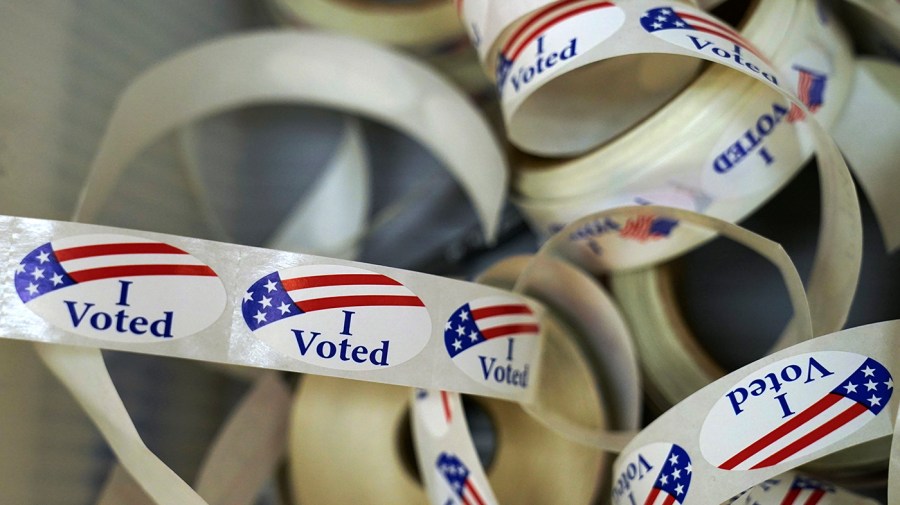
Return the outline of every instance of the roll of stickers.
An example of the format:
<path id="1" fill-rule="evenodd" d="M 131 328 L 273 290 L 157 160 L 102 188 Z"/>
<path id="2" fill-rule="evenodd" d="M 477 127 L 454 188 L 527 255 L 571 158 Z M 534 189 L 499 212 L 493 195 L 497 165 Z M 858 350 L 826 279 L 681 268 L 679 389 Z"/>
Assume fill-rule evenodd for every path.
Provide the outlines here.
<path id="1" fill-rule="evenodd" d="M 515 145 L 525 151 L 544 156 L 572 155 L 582 153 L 616 136 L 664 104 L 694 78 L 699 64 L 696 60 L 663 54 L 636 54 L 614 61 L 593 62 L 585 67 L 583 55 L 595 48 L 615 41 L 612 37 L 626 20 L 625 12 L 612 2 L 568 0 L 553 3 L 515 20 L 506 11 L 513 4 L 524 8 L 528 3 L 510 2 L 467 2 L 463 12 L 469 25 L 479 27 L 479 16 L 471 13 L 484 10 L 483 19 L 502 18 L 504 30 L 496 43 L 496 57 L 493 48 L 484 62 L 496 81 L 508 138 Z"/>
<path id="2" fill-rule="evenodd" d="M 614 504 L 674 499 L 685 505 L 718 503 L 778 474 L 831 452 L 889 435 L 893 432 L 898 401 L 893 396 L 892 370 L 898 365 L 894 342 L 900 331 L 900 321 L 890 321 L 834 333 L 808 341 L 766 357 L 731 374 L 699 391 L 654 421 L 633 440 L 615 462 Z"/>
<path id="3" fill-rule="evenodd" d="M 643 123 L 611 143 L 584 156 L 568 160 L 551 160 L 522 157 L 515 162 L 514 200 L 538 234 L 545 237 L 575 219 L 588 213 L 617 206 L 651 203 L 685 208 L 735 222 L 747 216 L 792 178 L 812 153 L 812 146 L 802 133 L 803 114 L 775 91 L 715 64 L 706 70 L 687 90 Z M 813 1 L 791 2 L 761 0 L 741 31 L 748 46 L 768 55 L 786 81 L 781 83 L 799 94 L 821 124 L 829 127 L 840 113 L 853 84 L 850 45 L 840 26 L 829 17 L 822 17 Z M 699 243 L 705 236 L 681 244 L 668 240 L 672 257 Z"/>

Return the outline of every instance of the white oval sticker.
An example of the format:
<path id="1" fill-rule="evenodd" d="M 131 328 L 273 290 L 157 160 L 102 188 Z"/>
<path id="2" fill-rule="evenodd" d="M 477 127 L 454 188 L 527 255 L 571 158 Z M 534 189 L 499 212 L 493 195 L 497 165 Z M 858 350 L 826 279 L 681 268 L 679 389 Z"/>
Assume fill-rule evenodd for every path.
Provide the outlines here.
<path id="1" fill-rule="evenodd" d="M 701 430 L 700 445 L 703 456 L 711 464 L 725 470 L 749 470 L 770 467 L 808 455 L 844 439 L 876 417 L 890 401 L 893 388 L 892 377 L 888 370 L 874 359 L 854 353 L 838 351 L 820 351 L 786 358 L 754 372 L 738 382 L 719 399 L 708 414 Z"/>
<path id="2" fill-rule="evenodd" d="M 520 299 L 509 296 L 492 296 L 478 299 L 462 305 L 449 318 L 444 329 L 445 346 L 449 356 L 458 367 L 473 379 L 494 389 L 511 392 L 528 388 L 534 379 L 530 375 L 539 341 L 540 325 L 531 308 Z"/>
<path id="3" fill-rule="evenodd" d="M 622 505 L 642 504 L 649 505 L 670 505 L 674 503 L 682 503 L 688 495 L 692 476 L 692 462 L 687 452 L 680 445 L 660 442 L 647 445 L 618 460 L 614 473 L 613 505 Z"/>
<path id="4" fill-rule="evenodd" d="M 205 329 L 220 317 L 226 305 L 226 293 L 221 280 L 211 268 L 185 251 L 165 243 L 127 235 L 98 234 L 75 236 L 51 241 L 34 249 L 17 265 L 14 281 L 17 293 L 28 308 L 54 326 L 87 337 L 120 342 L 150 342 L 187 336 Z"/>
<path id="5" fill-rule="evenodd" d="M 375 370 L 398 365 L 416 356 L 427 344 L 431 331 L 430 316 L 421 299 L 399 282 L 385 275 L 354 267 L 335 265 L 308 265 L 273 272 L 256 281 L 243 296 L 242 313 L 247 325 L 256 336 L 286 356 L 314 365 L 341 370 Z"/>

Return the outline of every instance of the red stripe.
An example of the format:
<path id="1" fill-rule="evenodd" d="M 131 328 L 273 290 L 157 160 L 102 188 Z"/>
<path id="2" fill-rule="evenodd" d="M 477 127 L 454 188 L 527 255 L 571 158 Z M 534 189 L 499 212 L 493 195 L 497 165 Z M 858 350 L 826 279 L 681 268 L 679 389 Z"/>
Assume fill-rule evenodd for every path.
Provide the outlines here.
<path id="1" fill-rule="evenodd" d="M 106 244 L 83 246 L 68 248 L 54 251 L 57 260 L 61 262 L 77 259 L 89 257 L 130 254 L 189 254 L 184 251 L 168 244 L 167 243 L 124 243 Z"/>
<path id="2" fill-rule="evenodd" d="M 496 316 L 522 314 L 531 315 L 532 313 L 531 309 L 527 306 L 522 304 L 511 304 L 507 305 L 498 305 L 471 310 L 471 314 L 475 320 Z"/>
<path id="3" fill-rule="evenodd" d="M 423 303 L 417 296 L 389 295 L 349 295 L 345 296 L 328 297 L 301 301 L 294 303 L 301 311 L 306 312 L 336 308 L 371 306 L 415 306 L 424 307 Z"/>
<path id="4" fill-rule="evenodd" d="M 811 406 L 794 417 L 751 444 L 731 458 L 720 465 L 719 468 L 727 470 L 731 470 L 773 443 L 787 435 L 801 426 L 845 397 L 832 393 L 830 393 Z"/>
<path id="5" fill-rule="evenodd" d="M 516 48 L 511 55 L 504 53 L 510 61 L 515 61 L 521 53 L 528 45 L 545 31 L 555 25 L 567 19 L 585 12 L 613 6 L 610 2 L 604 2 L 599 4 L 590 4 L 559 15 L 541 25 Z"/>
<path id="6" fill-rule="evenodd" d="M 660 491 L 660 489 L 654 487 L 651 492 L 648 496 L 644 503 L 644 505 L 652 505 Z"/>
<path id="7" fill-rule="evenodd" d="M 327 275 L 323 275 L 303 277 L 282 280 L 282 284 L 285 290 L 289 291 L 310 288 L 334 286 L 361 285 L 401 285 L 400 283 L 386 276 L 379 274 L 331 274 Z"/>
<path id="8" fill-rule="evenodd" d="M 675 500 L 675 496 L 671 495 L 668 495 L 665 500 L 664 499 L 663 505 L 671 505 Z"/>
<path id="9" fill-rule="evenodd" d="M 554 3 L 545 8 L 534 13 L 526 23 L 519 27 L 507 41 L 506 45 L 502 48 L 501 52 L 506 55 L 511 47 L 522 34 L 537 23 L 540 18 L 552 12 L 563 8 L 571 4 L 578 2 L 583 0 L 562 0 L 564 1 Z"/>
<path id="10" fill-rule="evenodd" d="M 807 500 L 804 505 L 816 505 L 821 499 L 825 494 L 824 490 L 818 489 L 820 490 L 815 490 L 812 494 Z"/>
<path id="11" fill-rule="evenodd" d="M 706 18 L 685 12 L 680 12 L 676 11 L 676 14 L 681 18 L 700 22 L 708 24 L 718 28 L 727 33 L 728 33 L 737 38 L 743 38 L 740 34 L 728 26 L 720 23 L 718 23 L 711 19 Z"/>
<path id="12" fill-rule="evenodd" d="M 471 483 L 471 479 L 467 479 L 465 483 L 465 488 L 467 488 L 475 500 L 478 505 L 486 505 L 483 499 L 475 488 Z"/>
<path id="13" fill-rule="evenodd" d="M 119 278 L 141 276 L 216 276 L 215 272 L 209 267 L 204 265 L 139 265 L 106 267 L 83 270 L 69 273 L 70 277 L 77 282 L 84 282 L 112 278 Z"/>
<path id="14" fill-rule="evenodd" d="M 450 423 L 452 419 L 452 414 L 449 403 L 449 397 L 447 391 L 441 391 L 442 405 L 443 405 L 445 420 L 448 423 Z"/>
<path id="15" fill-rule="evenodd" d="M 485 339 L 490 339 L 500 337 L 511 334 L 530 332 L 537 333 L 539 332 L 539 328 L 537 324 L 515 324 L 511 325 L 500 326 L 481 331 Z"/>
<path id="16" fill-rule="evenodd" d="M 763 468 L 777 464 L 781 462 L 824 437 L 838 429 L 868 410 L 862 403 L 856 403 L 855 404 L 836 416 L 826 423 L 800 438 L 754 466 L 751 469 Z"/>
<path id="17" fill-rule="evenodd" d="M 785 496 L 780 505 L 792 505 L 795 501 L 801 491 L 799 488 L 792 488 Z"/>

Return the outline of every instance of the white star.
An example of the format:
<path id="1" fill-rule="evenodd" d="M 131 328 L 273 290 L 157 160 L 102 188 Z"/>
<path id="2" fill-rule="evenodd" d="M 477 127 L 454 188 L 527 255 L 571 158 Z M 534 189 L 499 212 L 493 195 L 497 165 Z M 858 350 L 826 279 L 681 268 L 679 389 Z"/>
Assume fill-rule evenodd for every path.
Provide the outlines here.
<path id="1" fill-rule="evenodd" d="M 842 387 L 846 388 L 845 389 L 847 393 L 851 393 L 851 392 L 855 393 L 857 385 L 853 384 L 852 382 L 848 382 L 848 384 Z"/>
<path id="2" fill-rule="evenodd" d="M 453 348 L 458 351 L 461 349 L 462 345 L 461 341 L 458 339 L 456 339 L 453 344 Z"/>
<path id="3" fill-rule="evenodd" d="M 38 291 L 38 287 L 34 283 L 30 283 L 26 289 L 27 289 L 30 295 L 35 295 Z"/>
<path id="4" fill-rule="evenodd" d="M 469 313 L 467 311 L 463 310 L 462 312 L 461 310 L 460 317 L 459 315 L 461 321 L 467 321 Z"/>
<path id="5" fill-rule="evenodd" d="M 257 323 L 260 324 L 266 321 L 266 314 L 261 311 L 257 311 L 259 312 L 254 316 L 254 319 L 256 319 Z"/>
<path id="6" fill-rule="evenodd" d="M 44 270 L 40 268 L 36 267 L 35 267 L 31 274 L 35 280 L 39 279 L 44 278 Z"/>
<path id="7" fill-rule="evenodd" d="M 452 327 L 452 325 L 450 321 L 448 320 L 445 325 L 444 330 L 450 330 Z"/>
<path id="8" fill-rule="evenodd" d="M 889 378 L 887 382 L 884 382 L 885 386 L 886 384 L 887 389 L 893 389 L 893 384 L 892 379 Z"/>
<path id="9" fill-rule="evenodd" d="M 465 330 L 461 325 L 456 327 L 456 332 L 459 336 L 463 336 L 465 334 Z"/>
<path id="10" fill-rule="evenodd" d="M 678 457 L 676 454 L 672 454 L 668 461 L 674 466 L 675 465 L 678 463 Z"/>
<path id="11" fill-rule="evenodd" d="M 41 264 L 46 263 L 49 259 L 49 253 L 46 251 L 42 251 L 37 257 L 37 258 Z"/>
<path id="12" fill-rule="evenodd" d="M 870 401 L 870 406 L 876 406 L 876 405 L 880 406 L 880 403 L 881 399 L 877 397 L 873 394 L 873 396 L 866 401 Z"/>
<path id="13" fill-rule="evenodd" d="M 60 274 L 56 273 L 51 278 L 51 282 L 52 282 L 54 286 L 56 286 L 62 283 L 62 277 Z"/>
<path id="14" fill-rule="evenodd" d="M 259 302 L 262 307 L 265 308 L 270 308 L 271 306 L 271 298 L 269 297 L 263 296 L 260 302 Z"/>
<path id="15" fill-rule="evenodd" d="M 669 15 L 672 14 L 672 10 L 668 9 L 669 8 L 665 8 L 661 10 L 661 13 L 665 15 Z"/>
<path id="16" fill-rule="evenodd" d="M 271 292 L 275 290 L 277 286 L 275 282 L 271 279 L 264 285 L 267 290 L 267 292 Z"/>
<path id="17" fill-rule="evenodd" d="M 675 24 L 675 26 L 679 27 L 679 28 L 684 26 L 686 24 L 680 21 L 676 21 L 674 24 Z"/>
<path id="18" fill-rule="evenodd" d="M 284 302 L 282 302 L 282 303 L 278 308 L 281 312 L 281 314 L 288 314 L 290 305 Z"/>
<path id="19" fill-rule="evenodd" d="M 692 465 L 689 463 L 684 469 L 687 473 L 689 476 L 692 472 Z"/>
<path id="20" fill-rule="evenodd" d="M 651 26 L 655 29 L 660 29 L 662 26 L 662 24 L 658 22 L 653 22 Z"/>
<path id="21" fill-rule="evenodd" d="M 472 342 L 474 342 L 478 340 L 478 336 L 477 332 L 473 331 L 469 334 L 469 337 Z"/>
<path id="22" fill-rule="evenodd" d="M 657 16 L 655 19 L 658 21 L 662 22 L 666 21 L 667 18 L 668 17 L 660 15 L 662 16 Z"/>
<path id="23" fill-rule="evenodd" d="M 868 365 L 866 368 L 862 370 L 866 377 L 872 376 L 874 373 L 874 369 L 871 369 Z"/>
<path id="24" fill-rule="evenodd" d="M 454 482 L 454 487 L 458 490 L 460 490 L 462 485 L 461 483 L 457 481 L 458 482 Z"/>
<path id="25" fill-rule="evenodd" d="M 248 291 L 244 293 L 243 298 L 243 302 L 253 301 L 253 294 L 249 291 Z"/>
<path id="26" fill-rule="evenodd" d="M 679 495 L 683 494 L 683 485 L 679 484 L 675 489 L 677 495 Z"/>
<path id="27" fill-rule="evenodd" d="M 665 485 L 668 484 L 668 476 L 664 474 L 662 474 L 660 478 L 660 480 L 661 484 Z"/>
<path id="28" fill-rule="evenodd" d="M 16 274 L 23 273 L 25 272 L 25 265 L 20 263 L 16 268 Z"/>
<path id="29" fill-rule="evenodd" d="M 868 391 L 876 390 L 877 388 L 877 384 L 875 383 L 870 379 L 865 385 Z"/>
<path id="30" fill-rule="evenodd" d="M 674 469 L 672 473 L 674 480 L 678 480 L 680 478 L 681 470 L 677 469 Z"/>

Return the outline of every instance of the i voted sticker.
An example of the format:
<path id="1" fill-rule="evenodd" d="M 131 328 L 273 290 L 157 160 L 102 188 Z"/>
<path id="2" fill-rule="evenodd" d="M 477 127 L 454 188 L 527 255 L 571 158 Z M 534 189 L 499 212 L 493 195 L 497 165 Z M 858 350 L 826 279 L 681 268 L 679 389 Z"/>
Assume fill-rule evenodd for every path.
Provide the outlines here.
<path id="1" fill-rule="evenodd" d="M 438 475 L 438 480 L 444 484 L 446 497 L 442 499 L 442 503 L 457 505 L 486 505 L 485 496 L 470 476 L 468 466 L 458 457 L 452 453 L 442 452 L 438 457 L 435 463 L 435 469 Z"/>
<path id="2" fill-rule="evenodd" d="M 308 265 L 273 272 L 256 281 L 245 293 L 241 302 L 244 321 L 253 334 L 284 355 L 313 365 L 342 370 L 376 370 L 401 364 L 416 356 L 427 344 L 431 331 L 431 321 L 428 311 L 420 298 L 398 281 L 388 276 L 355 267 L 336 265 Z"/>
<path id="3" fill-rule="evenodd" d="M 499 52 L 496 73 L 496 80 L 502 98 L 518 95 L 537 86 L 578 56 L 610 37 L 624 24 L 625 16 L 624 11 L 609 1 L 570 1 L 556 3 L 538 12 L 516 29 Z"/>
<path id="4" fill-rule="evenodd" d="M 63 238 L 40 245 L 32 251 L 17 265 L 14 276 L 15 289 L 25 306 L 54 326 L 87 337 L 120 342 L 151 342 L 188 336 L 205 329 L 220 317 L 226 305 L 226 293 L 221 280 L 211 268 L 187 252 L 169 244 L 126 235 L 98 234 Z"/>
<path id="5" fill-rule="evenodd" d="M 732 28 L 702 12 L 690 9 L 683 5 L 671 5 L 648 10 L 640 17 L 640 24 L 648 32 L 661 39 L 742 71 L 756 74 L 777 85 L 779 80 L 764 55 Z"/>
<path id="6" fill-rule="evenodd" d="M 433 437 L 441 437 L 446 434 L 454 417 L 449 397 L 448 391 L 429 391 L 419 388 L 416 392 L 415 398 L 421 413 L 420 418 L 428 431 Z"/>
<path id="7" fill-rule="evenodd" d="M 643 447 L 620 459 L 614 474 L 616 478 L 613 490 L 613 505 L 631 505 L 635 504 L 652 505 L 670 505 L 674 503 L 683 503 L 689 492 L 692 476 L 692 462 L 687 452 L 680 445 L 668 443 L 654 443 Z"/>
<path id="8" fill-rule="evenodd" d="M 849 436 L 874 419 L 887 405 L 893 393 L 892 376 L 886 368 L 874 359 L 854 353 L 837 351 L 821 351 L 786 358 L 754 372 L 738 382 L 717 401 L 705 419 L 700 436 L 701 451 L 708 462 L 724 470 L 749 470 L 769 467 L 805 456 L 825 448 Z"/>
<path id="9" fill-rule="evenodd" d="M 457 309 L 448 320 L 444 329 L 444 341 L 448 355 L 459 368 L 476 381 L 498 390 L 513 391 L 528 389 L 532 382 L 531 374 L 540 334 L 540 326 L 536 316 L 530 307 L 519 299 L 507 296 L 484 297 L 467 303 Z"/>

